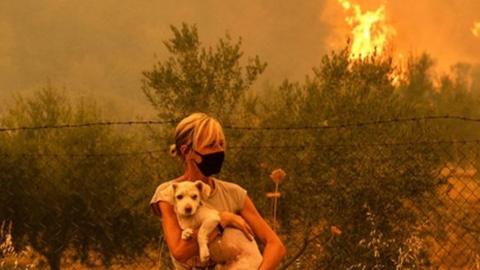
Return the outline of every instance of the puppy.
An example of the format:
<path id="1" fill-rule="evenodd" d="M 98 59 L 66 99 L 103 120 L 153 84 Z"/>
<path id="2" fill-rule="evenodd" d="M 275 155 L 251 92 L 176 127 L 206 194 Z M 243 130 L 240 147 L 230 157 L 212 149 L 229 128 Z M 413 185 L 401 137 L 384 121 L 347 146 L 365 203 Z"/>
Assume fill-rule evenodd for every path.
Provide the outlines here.
<path id="1" fill-rule="evenodd" d="M 226 228 L 221 238 L 208 245 L 208 236 L 218 225 L 220 221 L 220 217 L 218 211 L 207 206 L 205 202 L 210 196 L 211 188 L 199 180 L 194 182 L 186 181 L 172 184 L 174 208 L 179 224 L 182 229 L 182 239 L 189 239 L 192 235 L 194 229 L 199 228 L 197 237 L 199 248 L 200 261 L 205 262 L 211 258 L 217 263 L 216 270 L 257 270 L 262 260 L 262 256 L 255 241 L 250 241 L 240 230 L 232 228 Z"/>

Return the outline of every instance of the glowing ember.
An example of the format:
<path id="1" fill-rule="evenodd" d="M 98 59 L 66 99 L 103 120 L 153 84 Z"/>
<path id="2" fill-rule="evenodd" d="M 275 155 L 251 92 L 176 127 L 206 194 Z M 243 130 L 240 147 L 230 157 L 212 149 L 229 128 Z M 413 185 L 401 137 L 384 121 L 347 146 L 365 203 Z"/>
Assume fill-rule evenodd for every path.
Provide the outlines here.
<path id="1" fill-rule="evenodd" d="M 480 20 L 479 22 L 475 22 L 473 28 L 471 30 L 473 34 L 475 37 L 479 37 L 480 39 Z"/>
<path id="2" fill-rule="evenodd" d="M 354 12 L 352 16 L 346 18 L 346 22 L 352 27 L 352 44 L 350 58 L 360 58 L 362 59 L 374 53 L 381 54 L 385 49 L 387 43 L 392 36 L 395 35 L 395 29 L 385 22 L 385 9 L 384 5 L 373 11 L 362 12 L 361 7 L 357 4 L 353 4 L 346 0 L 338 0 L 339 2 L 345 10 Z"/>

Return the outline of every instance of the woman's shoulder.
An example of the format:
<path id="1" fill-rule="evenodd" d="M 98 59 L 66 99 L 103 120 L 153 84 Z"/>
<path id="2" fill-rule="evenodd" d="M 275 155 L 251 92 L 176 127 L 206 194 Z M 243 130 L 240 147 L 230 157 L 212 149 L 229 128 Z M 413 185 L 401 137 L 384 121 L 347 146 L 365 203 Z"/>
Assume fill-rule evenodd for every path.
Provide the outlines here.
<path id="1" fill-rule="evenodd" d="M 160 211 L 158 207 L 158 202 L 163 201 L 173 205 L 173 189 L 171 188 L 171 184 L 178 181 L 179 179 L 180 178 L 176 178 L 159 184 L 156 188 L 154 193 L 150 201 L 150 205 L 153 210 L 155 214 L 160 215 Z"/>
<path id="2" fill-rule="evenodd" d="M 242 210 L 244 205 L 245 198 L 247 195 L 247 190 L 242 187 L 238 184 L 231 182 L 214 178 L 215 184 L 216 186 L 212 196 L 224 204 L 228 206 L 228 210 L 232 212 L 238 212 Z"/>
<path id="3" fill-rule="evenodd" d="M 217 178 L 213 178 L 215 182 L 215 184 L 219 186 L 221 188 L 229 190 L 245 190 L 243 187 L 236 183 L 230 182 L 231 181 L 222 180 Z"/>

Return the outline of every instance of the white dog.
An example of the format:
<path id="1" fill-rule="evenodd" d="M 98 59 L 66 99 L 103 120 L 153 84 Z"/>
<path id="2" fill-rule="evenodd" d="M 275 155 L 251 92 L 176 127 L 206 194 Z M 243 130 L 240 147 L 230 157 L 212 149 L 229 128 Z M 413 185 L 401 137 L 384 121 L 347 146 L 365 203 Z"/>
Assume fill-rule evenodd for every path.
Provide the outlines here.
<path id="1" fill-rule="evenodd" d="M 199 228 L 197 237 L 199 248 L 200 259 L 203 263 L 211 258 L 217 263 L 216 269 L 229 270 L 257 270 L 262 260 L 262 256 L 255 241 L 250 241 L 240 230 L 232 228 L 226 228 L 220 240 L 208 244 L 208 236 L 218 225 L 220 221 L 219 212 L 205 205 L 204 201 L 209 197 L 211 190 L 209 186 L 199 180 L 194 182 L 186 181 L 172 184 L 174 208 L 182 231 L 182 239 L 189 239 L 192 235 L 194 229 Z"/>

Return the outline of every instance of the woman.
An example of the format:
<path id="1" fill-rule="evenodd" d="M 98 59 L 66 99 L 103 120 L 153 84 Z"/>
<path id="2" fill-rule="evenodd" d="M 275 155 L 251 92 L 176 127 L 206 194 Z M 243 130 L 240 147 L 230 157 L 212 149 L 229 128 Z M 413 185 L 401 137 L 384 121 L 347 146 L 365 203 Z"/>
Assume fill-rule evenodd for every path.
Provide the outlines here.
<path id="1" fill-rule="evenodd" d="M 172 205 L 171 196 L 166 192 L 169 185 L 176 181 L 190 181 L 201 180 L 211 187 L 212 191 L 207 203 L 220 211 L 221 220 L 219 230 L 227 226 L 234 227 L 242 231 L 248 238 L 253 239 L 252 235 L 256 236 L 264 243 L 263 259 L 259 270 L 276 269 L 287 252 L 280 239 L 261 216 L 255 207 L 246 190 L 238 185 L 215 178 L 211 175 L 219 173 L 224 159 L 225 139 L 222 128 L 217 120 L 203 113 L 193 113 L 178 124 L 175 130 L 175 144 L 171 148 L 171 153 L 182 161 L 184 166 L 184 173 L 179 177 L 158 186 L 150 204 L 155 214 L 160 215 L 165 239 L 174 263 L 178 269 L 210 269 L 211 265 L 200 265 L 198 257 L 198 245 L 195 237 L 188 240 L 181 239 L 181 231 Z M 210 234 L 210 242 L 220 233 L 215 231 Z"/>

